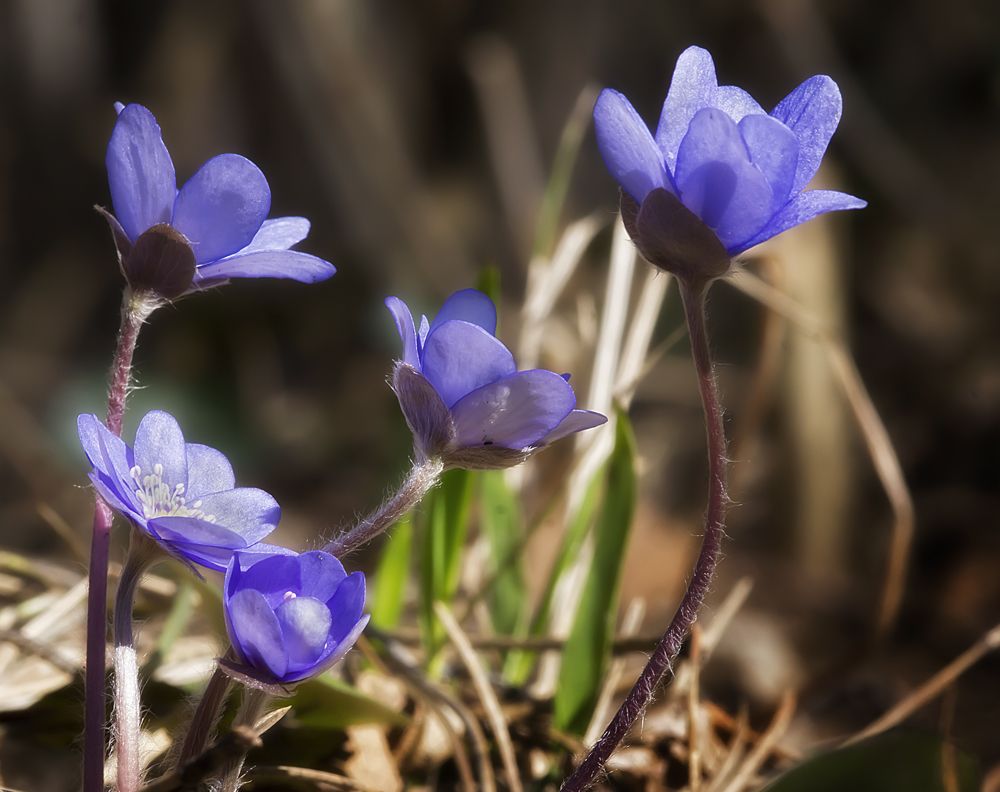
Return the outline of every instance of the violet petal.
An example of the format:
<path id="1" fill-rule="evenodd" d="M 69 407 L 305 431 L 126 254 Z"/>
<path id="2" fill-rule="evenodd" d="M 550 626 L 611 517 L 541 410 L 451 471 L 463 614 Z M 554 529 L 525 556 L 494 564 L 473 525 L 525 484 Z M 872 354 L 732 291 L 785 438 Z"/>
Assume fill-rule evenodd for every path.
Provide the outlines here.
<path id="1" fill-rule="evenodd" d="M 205 445 L 188 443 L 186 449 L 189 483 L 184 495 L 189 504 L 204 495 L 233 489 L 235 485 L 235 476 L 230 462 L 222 452 Z"/>
<path id="2" fill-rule="evenodd" d="M 775 211 L 787 202 L 796 173 L 799 145 L 794 133 L 780 121 L 765 115 L 751 115 L 743 118 L 738 124 L 739 130 L 749 151 L 752 163 L 759 169 L 772 188 L 773 199 L 770 210 Z"/>
<path id="3" fill-rule="evenodd" d="M 334 556 L 329 553 L 318 551 L 302 553 L 298 558 L 302 583 L 301 590 L 295 592 L 301 596 L 314 598 L 325 603 L 329 602 L 347 575 L 341 562 Z"/>
<path id="4" fill-rule="evenodd" d="M 865 208 L 867 202 L 850 195 L 836 191 L 822 190 L 810 190 L 799 194 L 774 215 L 763 228 L 747 241 L 738 244 L 730 251 L 732 255 L 736 255 L 784 231 L 826 212 Z"/>
<path id="5" fill-rule="evenodd" d="M 402 300 L 396 297 L 389 297 L 385 299 L 385 304 L 392 314 L 403 346 L 403 362 L 421 372 L 421 363 L 418 351 L 417 337 L 411 312 Z"/>
<path id="6" fill-rule="evenodd" d="M 800 147 L 797 170 L 791 189 L 792 194 L 802 191 L 816 173 L 832 136 L 838 125 L 842 112 L 842 98 L 838 87 L 832 79 L 825 75 L 817 75 L 805 81 L 774 108 L 770 116 L 787 125 L 797 137 Z"/>
<path id="7" fill-rule="evenodd" d="M 236 532 L 245 538 L 248 545 L 258 541 L 272 532 L 280 520 L 280 507 L 274 498 L 261 489 L 251 488 L 237 488 L 214 493 L 206 494 L 196 500 L 188 501 L 187 506 L 197 508 L 205 513 L 214 517 L 217 523 Z"/>
<path id="8" fill-rule="evenodd" d="M 252 278 L 268 277 L 294 280 L 305 283 L 317 283 L 332 277 L 336 272 L 336 268 L 328 262 L 315 256 L 297 251 L 283 250 L 266 250 L 247 253 L 243 251 L 238 253 L 199 267 L 196 272 L 196 282 L 205 279 L 222 279 L 235 277 Z"/>
<path id="9" fill-rule="evenodd" d="M 343 579 L 338 585 L 333 595 L 326 603 L 334 618 L 331 624 L 330 631 L 330 638 L 340 643 L 348 635 L 362 614 L 365 600 L 366 586 L 365 578 L 362 572 L 357 571 Z"/>
<path id="10" fill-rule="evenodd" d="M 652 189 L 662 188 L 674 191 L 662 154 L 647 126 L 626 98 L 620 93 L 612 89 L 604 89 L 598 98 L 593 113 L 598 147 L 606 166 L 613 177 L 639 204 Z"/>
<path id="11" fill-rule="evenodd" d="M 284 217 L 265 220 L 247 247 L 239 251 L 242 254 L 266 250 L 276 251 L 281 250 L 287 250 L 307 237 L 311 227 L 311 223 L 307 218 L 299 217 Z"/>
<path id="12" fill-rule="evenodd" d="M 330 611 L 325 603 L 311 597 L 303 596 L 293 596 L 280 604 L 274 611 L 282 633 L 283 644 L 288 660 L 286 673 L 292 674 L 312 667 L 322 656 L 327 646 L 332 618 Z"/>
<path id="13" fill-rule="evenodd" d="M 709 105 L 724 111 L 733 121 L 738 122 L 749 115 L 766 115 L 765 111 L 748 92 L 736 86 L 718 86 L 711 94 Z"/>
<path id="14" fill-rule="evenodd" d="M 169 223 L 177 191 L 174 167 L 155 119 L 148 109 L 138 104 L 130 104 L 119 112 L 107 149 L 106 161 L 111 195 L 116 217 L 132 242 L 145 230 L 158 223 Z"/>
<path id="15" fill-rule="evenodd" d="M 258 167 L 244 157 L 234 154 L 223 154 L 208 160 L 180 190 L 175 201 L 171 224 L 189 239 L 199 264 L 215 261 L 239 251 L 250 244 L 266 218 L 270 207 L 270 192 L 266 179 Z"/>
<path id="16" fill-rule="evenodd" d="M 713 229 L 727 248 L 759 230 L 772 214 L 772 190 L 762 173 L 751 164 L 747 148 L 736 124 L 723 112 L 714 108 L 706 108 L 695 115 L 678 153 L 676 177 L 683 203 Z"/>
<path id="17" fill-rule="evenodd" d="M 227 609 L 233 632 L 234 646 L 246 662 L 258 668 L 267 668 L 278 680 L 286 674 L 288 667 L 288 658 L 283 643 L 282 631 L 277 618 L 261 593 L 253 589 L 244 588 L 229 598 Z"/>
<path id="18" fill-rule="evenodd" d="M 149 524 L 159 538 L 167 542 L 194 545 L 203 545 L 207 547 L 234 550 L 242 550 L 252 544 L 241 532 L 228 526 L 189 516 L 158 516 L 149 519 Z"/>
<path id="19" fill-rule="evenodd" d="M 91 465 L 103 476 L 115 482 L 116 488 L 125 487 L 131 490 L 133 486 L 130 471 L 133 463 L 129 457 L 128 448 L 124 441 L 112 434 L 94 414 L 83 414 L 78 417 L 78 434 L 84 451 Z"/>
<path id="20" fill-rule="evenodd" d="M 534 445 L 561 422 L 575 406 L 575 396 L 572 388 L 560 375 L 544 370 L 531 370 L 512 374 L 477 389 L 458 401 L 451 410 L 456 429 L 456 444 L 460 446 L 494 445 L 506 448 L 519 449 Z"/>
<path id="21" fill-rule="evenodd" d="M 535 444 L 540 446 L 547 445 L 572 434 L 602 425 L 607 422 L 607 417 L 599 413 L 591 411 L 574 409 L 552 430 Z"/>
<path id="22" fill-rule="evenodd" d="M 493 301 L 485 294 L 475 289 L 466 289 L 455 293 L 447 299 L 429 327 L 427 332 L 432 332 L 442 325 L 447 321 L 454 320 L 460 320 L 481 327 L 490 334 L 496 336 L 497 314 Z"/>
<path id="23" fill-rule="evenodd" d="M 137 430 L 134 446 L 134 458 L 142 478 L 157 474 L 162 482 L 169 485 L 171 489 L 180 483 L 186 487 L 188 482 L 188 473 L 185 441 L 179 423 L 166 412 L 155 410 L 148 413 L 142 420 Z M 157 473 L 157 465 L 162 466 L 162 471 Z"/>
<path id="24" fill-rule="evenodd" d="M 276 555 L 254 564 L 243 573 L 240 586 L 246 588 L 252 588 L 261 592 L 272 608 L 276 608 L 283 599 L 284 592 L 290 590 L 297 594 L 302 591 L 303 585 L 301 574 L 302 569 L 298 554 L 290 556 Z"/>
<path id="25" fill-rule="evenodd" d="M 244 571 L 267 558 L 274 556 L 294 557 L 298 554 L 293 550 L 283 547 L 262 542 L 256 542 L 245 548 L 233 553 L 233 557 L 237 557 L 240 568 Z"/>
<path id="26" fill-rule="evenodd" d="M 450 408 L 462 397 L 480 387 L 516 372 L 516 366 L 509 350 L 498 340 L 480 327 L 463 321 L 452 320 L 443 324 L 428 334 L 422 357 L 422 373 L 438 392 L 446 406 Z"/>
<path id="27" fill-rule="evenodd" d="M 664 102 L 655 135 L 656 142 L 665 159 L 667 168 L 676 175 L 676 164 L 681 142 L 686 134 L 690 123 L 698 111 L 710 105 L 711 99 L 718 86 L 713 59 L 708 51 L 692 45 L 681 54 L 676 63 L 667 97 Z M 642 199 L 636 199 L 640 205 Z"/>

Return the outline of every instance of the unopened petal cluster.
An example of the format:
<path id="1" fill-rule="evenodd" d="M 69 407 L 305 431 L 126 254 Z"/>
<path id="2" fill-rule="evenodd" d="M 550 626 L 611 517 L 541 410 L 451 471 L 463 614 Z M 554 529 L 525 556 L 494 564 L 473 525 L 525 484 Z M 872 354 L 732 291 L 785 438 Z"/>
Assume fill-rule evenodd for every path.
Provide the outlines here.
<path id="1" fill-rule="evenodd" d="M 243 553 L 237 553 L 227 569 L 223 595 L 225 619 L 229 637 L 241 663 L 258 672 L 252 675 L 264 683 L 281 684 L 297 682 L 326 670 L 342 658 L 357 640 L 369 619 L 363 612 L 365 597 L 365 580 L 361 571 L 347 575 L 340 561 L 328 552 L 316 551 L 293 555 L 276 555 L 255 559 L 247 566 Z"/>
<path id="2" fill-rule="evenodd" d="M 173 163 L 153 114 L 140 104 L 116 105 L 119 114 L 108 145 L 106 161 L 115 217 L 108 216 L 114 231 L 122 267 L 134 291 L 145 289 L 168 300 L 186 292 L 215 285 L 231 277 L 279 277 L 310 283 L 325 280 L 335 273 L 334 266 L 320 258 L 288 249 L 308 236 L 310 224 L 306 218 L 290 217 L 267 220 L 271 202 L 270 188 L 261 170 L 246 158 L 235 154 L 222 154 L 207 161 L 178 191 Z"/>
<path id="3" fill-rule="evenodd" d="M 712 57 L 705 49 L 690 47 L 679 57 L 654 136 L 625 97 L 612 89 L 603 90 L 593 110 L 598 146 L 608 170 L 636 205 L 637 234 L 656 233 L 656 219 L 642 217 L 647 199 L 654 195 L 661 212 L 678 213 L 687 209 L 713 231 L 730 257 L 824 212 L 865 207 L 866 202 L 844 193 L 821 190 L 803 191 L 816 172 L 842 113 L 842 98 L 835 81 L 822 74 L 806 80 L 768 114 L 749 94 L 736 86 L 719 86 Z M 716 253 L 708 250 L 705 256 L 715 262 Z"/>
<path id="4" fill-rule="evenodd" d="M 82 446 L 93 468 L 90 478 L 107 504 L 177 558 L 218 571 L 224 571 L 237 550 L 260 553 L 271 546 L 258 544 L 274 530 L 280 519 L 280 506 L 268 493 L 256 488 L 235 488 L 234 471 L 224 454 L 205 445 L 186 443 L 178 422 L 165 411 L 152 411 L 143 418 L 138 428 L 133 449 L 109 431 L 95 415 L 84 414 L 78 417 L 78 431 Z"/>
<path id="5" fill-rule="evenodd" d="M 568 378 L 547 370 L 517 371 L 511 352 L 495 337 L 497 317 L 495 306 L 487 296 L 473 289 L 458 292 L 448 299 L 432 323 L 423 316 L 418 329 L 406 304 L 392 296 L 385 301 L 394 317 L 403 346 L 403 356 L 394 370 L 393 386 L 420 453 L 427 457 L 442 456 L 447 467 L 486 469 L 508 467 L 522 461 L 529 453 L 563 437 L 605 423 L 605 416 L 576 408 L 576 399 Z"/>

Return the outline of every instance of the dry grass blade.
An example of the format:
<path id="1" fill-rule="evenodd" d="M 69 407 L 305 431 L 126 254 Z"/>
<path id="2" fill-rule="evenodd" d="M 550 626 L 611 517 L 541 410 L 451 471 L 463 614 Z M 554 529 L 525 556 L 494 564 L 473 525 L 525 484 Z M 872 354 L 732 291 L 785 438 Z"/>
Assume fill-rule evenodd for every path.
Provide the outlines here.
<path id="1" fill-rule="evenodd" d="M 291 706 L 284 706 L 276 709 L 266 714 L 255 722 L 254 727 L 254 731 L 259 735 L 265 733 L 280 721 L 292 708 Z"/>
<path id="2" fill-rule="evenodd" d="M 266 782 L 303 782 L 303 786 L 324 789 L 336 789 L 355 790 L 359 792 L 382 792 L 372 787 L 345 776 L 301 767 L 281 766 L 258 766 L 249 771 L 244 778 L 249 782 L 257 781 Z"/>
<path id="3" fill-rule="evenodd" d="M 28 638 L 18 631 L 4 629 L 0 631 L 0 642 L 5 642 L 13 644 L 27 654 L 32 654 L 41 658 L 66 674 L 73 675 L 79 671 L 80 667 L 66 658 L 56 649 L 40 642 Z"/>
<path id="4" fill-rule="evenodd" d="M 716 773 L 706 792 L 718 792 L 726 782 L 730 775 L 735 771 L 745 752 L 744 748 L 750 736 L 747 711 L 745 707 L 740 710 L 726 757 Z"/>
<path id="5" fill-rule="evenodd" d="M 959 676 L 988 653 L 1000 647 L 1000 623 L 955 660 L 932 677 L 919 688 L 866 728 L 846 741 L 845 745 L 852 744 L 880 733 L 896 725 L 942 692 Z"/>
<path id="6" fill-rule="evenodd" d="M 648 350 L 666 293 L 671 281 L 670 277 L 654 268 L 650 268 L 646 277 L 623 350 L 614 390 L 614 397 L 626 407 L 630 404 L 636 388 L 648 368 Z"/>
<path id="7" fill-rule="evenodd" d="M 434 602 L 434 610 L 448 634 L 467 670 L 486 713 L 488 720 L 495 735 L 511 792 L 521 792 L 522 788 L 516 758 L 505 719 L 498 700 L 483 670 L 478 657 L 465 634 L 447 606 L 440 602 Z"/>
<path id="8" fill-rule="evenodd" d="M 89 561 L 89 550 L 70 526 L 59 513 L 44 501 L 39 501 L 36 505 L 36 509 L 39 515 L 67 545 L 76 559 L 85 564 Z"/>
<path id="9" fill-rule="evenodd" d="M 883 637 L 897 617 L 904 589 L 914 526 L 914 506 L 895 449 L 865 387 L 855 364 L 842 339 L 834 336 L 800 305 L 744 269 L 739 269 L 727 282 L 790 320 L 823 345 L 855 416 L 877 473 L 892 507 L 894 518 L 891 545 L 882 596 L 875 628 L 875 638 Z"/>
<path id="10" fill-rule="evenodd" d="M 523 369 L 534 368 L 538 362 L 545 320 L 551 313 L 562 291 L 579 264 L 585 251 L 600 229 L 604 227 L 606 220 L 602 215 L 595 214 L 572 223 L 565 231 L 550 261 L 536 256 L 531 263 L 528 291 L 522 311 L 522 328 L 518 351 L 518 361 Z"/>
<path id="11" fill-rule="evenodd" d="M 564 527 L 580 507 L 590 481 L 610 454 L 613 447 L 616 423 L 611 409 L 615 375 L 618 369 L 622 340 L 628 315 L 628 307 L 637 254 L 619 217 L 615 224 L 605 298 L 586 408 L 609 415 L 608 423 L 577 437 L 577 449 L 586 449 L 579 455 L 568 482 Z M 592 545 L 586 542 L 556 588 L 553 598 L 551 634 L 561 637 L 568 634 L 575 616 L 592 553 Z M 551 696 L 555 688 L 559 671 L 559 656 L 549 653 L 542 658 L 536 682 L 532 689 L 533 694 L 543 698 Z"/>
<path id="12" fill-rule="evenodd" d="M 452 710 L 460 719 L 471 736 L 480 774 L 480 786 L 476 786 L 462 743 L 452 729 L 443 713 L 439 716 L 456 749 L 456 759 L 464 789 L 468 792 L 496 792 L 495 781 L 483 732 L 472 713 L 461 703 L 429 681 L 424 673 L 408 659 L 399 644 L 381 635 L 389 654 L 382 658 L 387 671 L 396 673 L 418 698 L 434 711 L 439 712 L 442 705 Z"/>
<path id="13" fill-rule="evenodd" d="M 786 692 L 769 726 L 756 745 L 743 762 L 729 783 L 720 792 L 741 792 L 770 754 L 777 743 L 787 729 L 796 708 L 796 700 L 793 694 Z"/>

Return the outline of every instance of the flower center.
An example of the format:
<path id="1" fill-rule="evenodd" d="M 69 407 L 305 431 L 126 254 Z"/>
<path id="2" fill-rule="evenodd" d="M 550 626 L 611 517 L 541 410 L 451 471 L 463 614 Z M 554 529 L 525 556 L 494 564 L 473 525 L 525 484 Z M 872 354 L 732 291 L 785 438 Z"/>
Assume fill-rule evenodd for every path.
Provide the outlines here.
<path id="1" fill-rule="evenodd" d="M 286 591 L 286 592 L 283 596 L 283 601 L 287 601 L 295 598 L 298 596 L 294 592 L 290 591 Z"/>
<path id="2" fill-rule="evenodd" d="M 216 517 L 201 510 L 202 501 L 198 500 L 189 505 L 183 496 L 185 485 L 179 483 L 172 487 L 162 480 L 163 472 L 163 465 L 158 463 L 153 466 L 153 473 L 144 476 L 139 466 L 132 467 L 130 474 L 137 486 L 136 495 L 142 506 L 144 515 L 148 519 L 167 516 L 196 518 L 211 523 L 216 523 Z"/>

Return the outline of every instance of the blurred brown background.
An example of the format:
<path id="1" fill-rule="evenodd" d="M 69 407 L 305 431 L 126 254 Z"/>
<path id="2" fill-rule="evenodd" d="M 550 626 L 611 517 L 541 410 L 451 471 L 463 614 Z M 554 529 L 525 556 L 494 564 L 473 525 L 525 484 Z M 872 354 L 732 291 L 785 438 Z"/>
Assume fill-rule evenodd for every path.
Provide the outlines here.
<path id="1" fill-rule="evenodd" d="M 868 209 L 822 220 L 776 248 L 786 288 L 845 334 L 902 462 L 916 507 L 916 530 L 901 619 L 881 652 L 827 685 L 805 705 L 840 728 L 862 726 L 1000 621 L 1000 265 L 995 238 L 1000 222 L 1000 6 L 989 0 L 894 2 L 773 0 L 690 3 L 559 0 L 551 2 L 186 0 L 182 1 L 8 0 L 0 4 L 0 544 L 34 555 L 66 557 L 66 546 L 38 516 L 37 503 L 51 504 L 86 540 L 90 499 L 74 428 L 78 412 L 102 412 L 122 284 L 108 230 L 91 205 L 111 205 L 103 162 L 116 100 L 143 103 L 157 116 L 182 184 L 207 158 L 229 150 L 259 164 L 273 188 L 272 216 L 300 214 L 313 220 L 312 234 L 300 248 L 333 261 L 340 272 L 324 285 L 242 280 L 159 312 L 142 334 L 126 436 L 153 406 L 173 411 L 191 439 L 221 448 L 232 458 L 240 481 L 269 489 L 284 506 L 283 540 L 306 542 L 373 505 L 404 472 L 410 442 L 385 378 L 399 341 L 381 301 L 392 293 L 431 313 L 451 291 L 472 285 L 483 264 L 500 268 L 504 295 L 502 338 L 514 340 L 538 203 L 563 126 L 587 84 L 615 86 L 655 123 L 676 57 L 690 43 L 712 51 L 722 83 L 740 84 L 769 109 L 805 77 L 824 71 L 841 84 L 846 110 L 821 179 L 870 201 Z M 815 349 L 787 330 L 785 364 L 744 453 L 719 592 L 744 572 L 758 580 L 741 634 L 766 654 L 754 668 L 784 679 L 817 679 L 864 641 L 881 589 L 891 518 L 887 501 L 836 388 L 815 365 Z M 676 562 L 645 549 L 689 546 L 704 500 L 703 436 L 689 360 L 678 347 L 652 370 L 633 407 L 644 463 L 644 503 L 634 542 L 649 567 L 625 576 L 650 600 L 649 630 L 658 626 L 672 605 L 654 585 Z M 742 424 L 764 326 L 764 312 L 725 284 L 715 286 L 709 309 L 733 434 Z M 989 657 L 959 681 L 954 732 L 989 766 L 1000 760 L 1000 659 Z M 615 208 L 617 192 L 587 131 L 563 216 L 564 221 Z M 600 307 L 610 232 L 594 245 L 575 287 Z M 770 681 L 738 676 L 753 664 L 733 652 L 736 669 L 720 673 L 715 695 L 751 688 L 766 703 Z M 679 321 L 676 306 L 668 305 L 658 335 L 664 339 Z"/>

